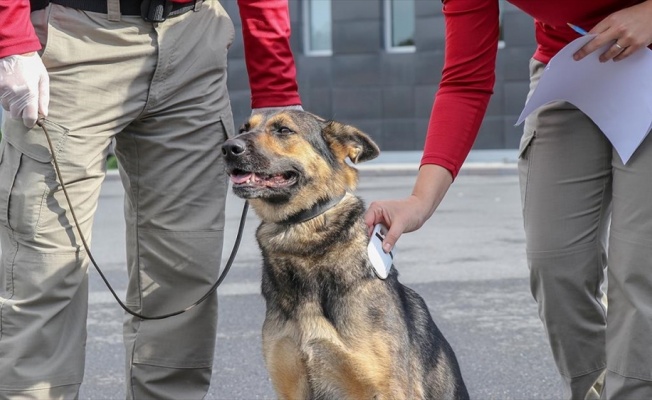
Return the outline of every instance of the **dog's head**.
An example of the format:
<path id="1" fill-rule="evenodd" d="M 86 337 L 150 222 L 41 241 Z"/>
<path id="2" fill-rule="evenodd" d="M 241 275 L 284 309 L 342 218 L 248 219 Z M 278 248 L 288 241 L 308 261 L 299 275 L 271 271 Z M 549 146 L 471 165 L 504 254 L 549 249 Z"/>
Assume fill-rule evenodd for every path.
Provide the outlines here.
<path id="1" fill-rule="evenodd" d="M 375 158 L 380 153 L 377 145 L 365 134 L 356 128 L 334 121 L 327 121 L 308 112 L 294 110 L 253 114 L 240 129 L 240 134 L 224 143 L 222 149 L 226 162 L 227 171 L 231 178 L 234 194 L 248 200 L 261 219 L 268 222 L 278 222 L 309 208 L 316 204 L 344 194 L 347 190 L 351 190 L 357 185 L 357 170 L 347 163 L 347 157 L 353 164 Z"/>

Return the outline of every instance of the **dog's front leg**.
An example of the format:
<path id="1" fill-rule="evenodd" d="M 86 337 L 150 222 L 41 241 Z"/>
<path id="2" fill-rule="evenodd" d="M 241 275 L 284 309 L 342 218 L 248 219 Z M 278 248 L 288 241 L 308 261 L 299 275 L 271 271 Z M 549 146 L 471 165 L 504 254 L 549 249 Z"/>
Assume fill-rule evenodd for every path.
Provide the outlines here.
<path id="1" fill-rule="evenodd" d="M 392 393 L 387 373 L 384 368 L 376 363 L 367 361 L 348 351 L 340 345 L 324 339 L 318 339 L 311 341 L 308 345 L 311 355 L 308 361 L 308 369 L 313 392 L 325 398 L 334 398 L 342 400 L 395 400 L 404 398 L 399 394 Z"/>
<path id="2" fill-rule="evenodd" d="M 264 337 L 263 344 L 264 357 L 269 374 L 278 397 L 283 400 L 307 400 L 311 398 L 310 388 L 308 381 L 307 369 L 295 343 L 289 338 L 285 337 L 281 338 L 274 338 Z"/>

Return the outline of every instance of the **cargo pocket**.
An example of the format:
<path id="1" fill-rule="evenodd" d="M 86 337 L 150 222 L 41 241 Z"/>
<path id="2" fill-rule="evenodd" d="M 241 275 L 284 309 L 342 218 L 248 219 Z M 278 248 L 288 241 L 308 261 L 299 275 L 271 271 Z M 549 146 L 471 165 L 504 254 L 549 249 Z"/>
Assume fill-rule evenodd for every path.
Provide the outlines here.
<path id="1" fill-rule="evenodd" d="M 39 125 L 31 129 L 25 127 L 21 120 L 12 119 L 8 118 L 5 122 L 3 132 L 2 167 L 0 171 L 0 198 L 1 208 L 0 223 L 20 235 L 32 236 L 37 232 L 46 200 L 50 192 L 56 189 L 58 185 L 52 163 L 52 157 L 44 131 Z M 56 154 L 59 154 L 66 142 L 68 135 L 68 130 L 61 126 L 48 121 L 44 122 Z"/>
<path id="2" fill-rule="evenodd" d="M 518 155 L 518 165 L 521 197 L 522 211 L 525 211 L 527 192 L 527 187 L 530 170 L 530 162 L 533 155 L 533 143 L 536 137 L 536 130 L 526 130 L 521 140 Z"/>
<path id="3" fill-rule="evenodd" d="M 527 160 L 529 151 L 532 143 L 536 135 L 536 130 L 532 130 L 531 132 L 525 132 L 521 139 L 519 147 L 518 158 L 519 160 L 523 159 Z"/>
<path id="4" fill-rule="evenodd" d="M 10 188 L 12 187 L 15 174 L 13 168 L 9 163 L 4 161 L 4 155 L 7 144 L 6 138 L 3 138 L 0 142 L 0 223 L 7 228 L 8 212 L 8 204 Z"/>

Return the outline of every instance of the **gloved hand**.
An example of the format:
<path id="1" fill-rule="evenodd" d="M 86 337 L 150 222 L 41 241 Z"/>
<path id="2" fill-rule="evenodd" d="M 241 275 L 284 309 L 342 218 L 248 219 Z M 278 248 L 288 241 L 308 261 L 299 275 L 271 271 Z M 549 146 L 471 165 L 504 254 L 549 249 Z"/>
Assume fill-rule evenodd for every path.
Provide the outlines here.
<path id="1" fill-rule="evenodd" d="M 296 110 L 303 111 L 303 109 L 301 105 L 289 105 L 289 106 L 267 107 L 258 108 L 252 109 L 252 111 L 251 115 L 258 113 L 263 113 L 271 111 L 286 110 Z"/>
<path id="2" fill-rule="evenodd" d="M 17 55 L 0 58 L 0 101 L 4 109 L 8 111 L 11 118 L 22 118 L 25 125 L 29 128 L 34 126 L 40 114 L 44 116 L 48 115 L 49 93 L 49 77 L 45 67 L 40 57 L 37 53 L 22 55 Z"/>

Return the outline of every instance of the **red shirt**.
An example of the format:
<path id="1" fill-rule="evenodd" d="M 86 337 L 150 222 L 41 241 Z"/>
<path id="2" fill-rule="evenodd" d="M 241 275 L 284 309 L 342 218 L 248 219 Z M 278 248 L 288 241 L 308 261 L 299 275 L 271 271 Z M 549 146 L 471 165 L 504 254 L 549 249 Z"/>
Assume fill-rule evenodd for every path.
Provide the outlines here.
<path id="1" fill-rule="evenodd" d="M 296 69 L 290 46 L 290 21 L 287 0 L 237 0 L 242 21 L 246 64 L 248 71 L 251 90 L 252 108 L 294 105 L 301 104 L 296 81 Z M 27 53 L 40 50 L 41 47 L 30 20 L 30 0 L 0 0 L 0 58 L 11 55 Z M 186 2 L 190 0 L 174 0 L 178 2 Z"/>
<path id="2" fill-rule="evenodd" d="M 446 31 L 445 61 L 441 83 L 434 102 L 425 143 L 421 164 L 437 164 L 449 170 L 455 177 L 473 145 L 486 111 L 490 97 L 493 92 L 495 65 L 499 32 L 499 16 L 498 0 L 444 0 L 443 12 L 445 17 Z M 604 18 L 616 11 L 643 2 L 640 0 L 508 0 L 535 19 L 535 32 L 537 48 L 533 58 L 545 63 L 567 44 L 580 36 L 566 25 L 572 23 L 588 31 Z"/>
<path id="3" fill-rule="evenodd" d="M 0 58 L 11 55 L 27 53 L 39 50 L 41 47 L 30 20 L 30 0 L 0 0 Z"/>

